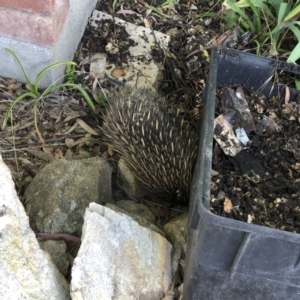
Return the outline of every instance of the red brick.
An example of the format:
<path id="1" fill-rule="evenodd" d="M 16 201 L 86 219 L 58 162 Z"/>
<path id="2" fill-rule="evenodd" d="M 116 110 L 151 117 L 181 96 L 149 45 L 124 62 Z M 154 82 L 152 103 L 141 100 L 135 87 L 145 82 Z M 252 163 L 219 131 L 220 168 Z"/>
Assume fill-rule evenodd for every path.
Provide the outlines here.
<path id="1" fill-rule="evenodd" d="M 58 0 L 0 0 L 0 5 L 12 8 L 24 10 L 30 12 L 37 12 L 41 13 L 52 12 L 55 10 L 55 4 Z"/>
<path id="2" fill-rule="evenodd" d="M 24 11 L 2 7 L 0 5 L 0 35 L 11 38 L 44 46 L 53 46 L 60 32 L 67 17 L 69 8 L 69 4 L 68 0 L 64 0 L 61 6 L 56 8 L 57 10 L 51 15 L 48 13 L 31 13 Z M 57 0 L 61 2 L 61 0 Z"/>

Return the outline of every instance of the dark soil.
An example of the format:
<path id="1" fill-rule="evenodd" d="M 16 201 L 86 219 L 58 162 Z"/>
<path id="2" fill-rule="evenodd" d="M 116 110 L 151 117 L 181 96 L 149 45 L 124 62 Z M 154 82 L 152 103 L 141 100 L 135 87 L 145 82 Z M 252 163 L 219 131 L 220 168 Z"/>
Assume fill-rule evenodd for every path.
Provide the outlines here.
<path id="1" fill-rule="evenodd" d="M 94 80 L 89 77 L 89 58 L 95 53 L 106 53 L 105 45 L 112 40 L 120 50 L 118 54 L 107 53 L 107 60 L 116 63 L 125 59 L 132 41 L 121 26 L 115 25 L 110 21 L 102 21 L 96 29 L 88 23 L 74 59 L 80 65 L 75 81 L 83 87 L 95 101 L 96 109 L 93 113 L 80 94 L 74 89 L 65 89 L 42 100 L 38 108 L 38 114 L 37 125 L 47 145 L 45 148 L 38 137 L 35 130 L 31 99 L 24 99 L 15 106 L 12 113 L 13 117 L 9 122 L 5 131 L 0 131 L 0 147 L 2 157 L 10 169 L 16 182 L 18 194 L 22 200 L 24 191 L 39 169 L 53 160 L 62 158 L 73 159 L 79 159 L 92 156 L 99 156 L 110 157 L 107 151 L 107 147 L 101 144 L 98 136 L 91 135 L 78 126 L 75 130 L 71 131 L 76 119 L 80 118 L 98 133 L 101 126 L 101 113 L 103 109 L 103 103 L 96 103 L 102 91 L 99 87 L 109 90 L 113 84 L 107 80 L 93 87 Z M 228 37 L 230 41 L 237 40 L 235 32 L 225 32 L 224 22 L 219 18 L 200 17 L 200 13 L 213 11 L 218 12 L 221 8 L 221 1 L 180 1 L 171 5 L 163 5 L 165 0 L 154 0 L 150 2 L 141 0 L 117 1 L 114 13 L 112 8 L 114 0 L 98 1 L 96 9 L 102 11 L 140 26 L 144 26 L 171 36 L 171 40 L 168 48 L 163 50 L 158 47 L 153 47 L 152 56 L 156 63 L 160 64 L 163 70 L 163 75 L 158 92 L 164 96 L 167 101 L 175 101 L 182 110 L 188 113 L 192 122 L 197 123 L 201 104 L 201 98 L 209 68 L 209 61 L 210 49 L 212 45 L 223 45 L 244 50 L 241 43 L 234 44 L 223 41 Z M 20 83 L 8 78 L 0 78 L 1 95 L 0 110 L 0 121 L 2 125 L 4 116 L 9 106 L 17 96 L 27 91 L 25 84 Z M 228 170 L 234 170 L 227 159 L 222 159 L 221 169 L 224 164 L 230 166 Z M 77 143 L 82 139 L 89 140 L 85 143 Z M 293 176 L 297 176 L 297 171 L 292 168 Z M 74 142 L 74 146 L 70 145 L 70 140 Z M 286 149 L 285 153 L 290 154 Z"/>
<path id="2" fill-rule="evenodd" d="M 198 18 L 199 12 L 210 11 L 213 6 L 216 11 L 221 7 L 213 2 L 203 1 L 197 5 L 197 9 L 191 11 L 189 2 L 182 1 L 178 4 L 161 9 L 159 7 L 164 1 L 151 1 L 151 7 L 158 7 L 161 10 L 161 14 L 149 10 L 148 4 L 143 1 L 133 1 L 117 2 L 114 15 L 112 11 L 112 1 L 99 2 L 96 9 L 137 25 L 142 26 L 146 25 L 152 29 L 170 35 L 171 39 L 168 49 L 161 49 L 158 47 L 153 47 L 151 55 L 156 63 L 162 66 L 163 72 L 163 78 L 160 83 L 159 91 L 167 100 L 179 103 L 184 109 L 188 110 L 192 113 L 197 114 L 209 69 L 209 50 L 212 45 L 212 41 L 220 35 L 221 26 L 219 20 L 212 19 L 209 24 L 205 25 L 205 19 Z M 119 66 L 126 61 L 129 53 L 128 49 L 131 45 L 130 39 L 122 26 L 114 25 L 112 21 L 99 21 L 96 28 L 87 23 L 83 38 L 79 46 L 74 60 L 79 64 L 93 54 L 99 52 L 106 53 L 105 47 L 109 42 L 113 42 L 120 50 L 119 54 L 114 55 L 107 53 L 107 60 Z M 93 90 L 91 80 L 84 79 L 85 76 L 80 76 L 79 81 Z M 109 87 L 111 82 L 100 82 L 103 88 Z M 85 72 L 89 72 L 89 64 L 84 64 Z"/>
<path id="3" fill-rule="evenodd" d="M 257 224 L 292 232 L 300 233 L 300 113 L 300 101 L 298 96 L 292 103 L 291 99 L 279 99 L 274 97 L 266 101 L 264 96 L 257 94 L 245 95 L 255 124 L 255 130 L 247 134 L 250 140 L 246 148 L 241 151 L 246 152 L 246 156 L 233 165 L 231 158 L 225 155 L 219 145 L 215 143 L 214 147 L 212 168 L 220 174 L 212 177 L 211 190 L 211 212 L 218 215 L 250 223 Z M 266 120 L 264 116 L 271 117 L 271 123 L 266 124 Z M 218 97 L 222 97 L 223 90 L 221 90 Z M 222 114 L 222 108 L 217 108 Z"/>

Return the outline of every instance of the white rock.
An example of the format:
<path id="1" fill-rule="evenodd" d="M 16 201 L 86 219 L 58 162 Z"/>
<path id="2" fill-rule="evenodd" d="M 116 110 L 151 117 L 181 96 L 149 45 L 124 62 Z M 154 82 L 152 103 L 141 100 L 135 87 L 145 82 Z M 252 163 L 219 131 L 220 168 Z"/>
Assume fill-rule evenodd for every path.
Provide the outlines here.
<path id="1" fill-rule="evenodd" d="M 90 19 L 90 25 L 97 28 L 98 27 L 98 23 L 104 20 L 111 20 L 118 26 L 123 26 L 129 36 L 129 39 L 134 42 L 128 49 L 130 56 L 121 61 L 120 67 L 124 70 L 126 74 L 124 78 L 127 84 L 134 87 L 137 86 L 141 87 L 142 86 L 150 88 L 157 88 L 160 83 L 160 80 L 162 76 L 162 71 L 151 56 L 151 47 L 155 46 L 156 42 L 159 43 L 162 49 L 167 49 L 170 40 L 170 36 L 150 29 L 143 26 L 138 26 L 135 24 L 129 23 L 121 19 L 102 12 L 95 9 Z M 118 50 L 113 45 L 108 45 L 105 49 L 110 53 Z M 113 62 L 106 65 L 106 70 L 114 70 L 116 66 Z M 108 76 L 112 76 L 109 72 Z M 155 34 L 155 37 L 152 35 Z"/>
<path id="2" fill-rule="evenodd" d="M 1 240 L 0 245 L 0 300 L 37 299 L 42 300 L 61 299 L 59 300 L 70 299 L 68 284 L 63 276 L 59 272 L 48 255 L 42 250 L 41 250 L 33 232 L 29 226 L 28 218 L 23 207 L 18 198 L 15 190 L 13 181 L 9 170 L 0 156 L 0 236 Z"/>
<path id="3" fill-rule="evenodd" d="M 142 227 L 130 217 L 124 214 L 116 212 L 106 207 L 91 202 L 85 213 L 82 240 L 82 244 L 74 263 L 72 271 L 71 292 L 71 296 L 73 300 L 93 299 L 136 300 L 136 299 L 151 300 L 162 299 L 167 292 L 172 280 L 171 271 L 171 255 L 172 247 L 170 243 L 160 235 L 146 228 Z"/>

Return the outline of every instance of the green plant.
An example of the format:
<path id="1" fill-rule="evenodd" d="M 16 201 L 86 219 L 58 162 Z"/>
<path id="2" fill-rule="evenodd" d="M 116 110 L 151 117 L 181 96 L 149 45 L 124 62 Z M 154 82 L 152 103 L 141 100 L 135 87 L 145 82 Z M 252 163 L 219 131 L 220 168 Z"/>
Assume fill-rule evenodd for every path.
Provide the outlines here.
<path id="1" fill-rule="evenodd" d="M 198 17 L 221 17 L 225 22 L 226 28 L 229 29 L 238 26 L 244 32 L 249 31 L 253 33 L 254 37 L 252 41 L 255 42 L 256 54 L 260 55 L 265 52 L 269 55 L 273 56 L 279 54 L 288 57 L 287 62 L 296 62 L 300 57 L 300 32 L 299 28 L 300 22 L 296 20 L 300 15 L 300 0 L 238 0 L 225 0 L 223 3 L 223 8 L 221 12 L 215 13 L 210 11 L 199 14 Z M 282 45 L 286 44 L 290 44 L 291 40 L 293 45 L 296 43 L 295 47 L 292 50 L 284 49 Z"/>
<path id="2" fill-rule="evenodd" d="M 233 0 L 225 0 L 223 3 L 224 12 L 221 17 L 226 21 L 227 29 L 238 25 L 244 31 L 251 31 L 254 35 L 254 41 L 256 44 L 256 50 L 257 54 L 261 54 L 264 49 L 268 48 L 268 54 L 275 55 L 279 53 L 283 53 L 288 56 L 288 62 L 296 62 L 300 57 L 300 32 L 299 28 L 300 22 L 296 20 L 300 15 L 300 0 L 241 0 L 237 1 Z M 293 50 L 291 51 L 282 48 L 283 43 L 296 37 L 297 43 Z"/>
<path id="3" fill-rule="evenodd" d="M 161 16 L 167 18 L 167 19 L 171 19 L 173 17 L 170 15 L 168 15 L 163 12 L 163 9 L 169 7 L 167 6 L 174 5 L 176 2 L 176 0 L 167 0 L 160 5 L 157 8 L 151 5 L 148 5 L 145 1 L 145 6 L 149 9 L 150 9 Z"/>
<path id="4" fill-rule="evenodd" d="M 76 70 L 76 64 L 74 63 L 70 64 L 67 64 L 66 67 L 65 76 L 64 80 L 65 78 L 65 83 L 74 83 L 75 81 L 78 77 Z"/>
<path id="5" fill-rule="evenodd" d="M 104 94 L 106 93 L 100 92 L 97 96 L 97 102 L 101 104 L 102 104 L 106 103 L 107 99 L 106 95 Z"/>
<path id="6" fill-rule="evenodd" d="M 112 9 L 113 13 L 115 13 L 116 3 L 117 5 L 117 0 L 113 0 Z"/>
<path id="7" fill-rule="evenodd" d="M 87 93 L 80 85 L 70 82 L 60 83 L 51 85 L 43 91 L 39 91 L 38 87 L 41 80 L 46 73 L 50 70 L 56 67 L 63 65 L 72 66 L 72 65 L 76 66 L 75 62 L 68 61 L 64 61 L 55 63 L 45 68 L 39 72 L 35 79 L 33 83 L 31 82 L 20 61 L 12 49 L 5 48 L 10 54 L 14 59 L 21 70 L 27 84 L 29 91 L 22 94 L 13 101 L 5 115 L 2 127 L 3 130 L 6 127 L 8 119 L 15 105 L 20 101 L 25 98 L 32 98 L 33 100 L 34 122 L 37 133 L 40 140 L 44 145 L 44 141 L 40 132 L 37 125 L 37 106 L 39 101 L 44 98 L 48 95 L 52 93 L 53 91 L 63 87 L 71 87 L 77 89 L 83 96 L 91 108 L 94 109 L 94 105 L 91 99 Z"/>

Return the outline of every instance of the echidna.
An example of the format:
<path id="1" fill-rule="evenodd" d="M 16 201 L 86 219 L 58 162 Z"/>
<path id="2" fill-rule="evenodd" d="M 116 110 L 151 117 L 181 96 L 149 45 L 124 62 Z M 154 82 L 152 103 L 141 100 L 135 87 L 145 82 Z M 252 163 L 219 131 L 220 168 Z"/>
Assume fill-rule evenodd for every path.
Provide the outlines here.
<path id="1" fill-rule="evenodd" d="M 109 101 L 103 119 L 103 139 L 106 144 L 110 146 L 123 157 L 125 163 L 141 184 L 159 196 L 172 200 L 188 201 L 191 180 L 193 167 L 196 159 L 198 140 L 196 130 L 180 116 L 179 110 L 170 108 L 163 99 L 155 92 L 149 89 L 143 88 L 130 89 L 128 88 L 114 94 Z"/>

